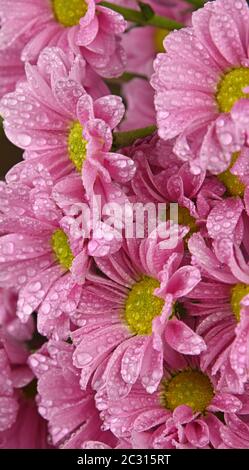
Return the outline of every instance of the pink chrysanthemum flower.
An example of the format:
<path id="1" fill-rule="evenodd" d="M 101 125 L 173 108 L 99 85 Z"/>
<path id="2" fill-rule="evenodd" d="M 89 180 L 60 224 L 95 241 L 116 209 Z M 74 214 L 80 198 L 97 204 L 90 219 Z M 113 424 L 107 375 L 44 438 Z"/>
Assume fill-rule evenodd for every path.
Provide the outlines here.
<path id="1" fill-rule="evenodd" d="M 202 170 L 209 169 L 213 174 L 218 174 L 226 170 L 231 162 L 232 153 L 241 149 L 235 145 L 235 128 L 231 126 L 228 131 L 226 124 L 234 104 L 242 98 L 247 97 L 247 88 L 249 84 L 248 30 L 249 12 L 248 3 L 244 0 L 217 0 L 213 2 L 209 2 L 201 9 L 193 13 L 192 22 L 193 26 L 171 34 L 166 38 L 164 43 L 167 53 L 158 55 L 154 65 L 155 73 L 152 79 L 152 84 L 156 91 L 156 96 L 155 100 L 159 133 L 162 138 L 167 139 L 178 136 L 175 148 L 179 156 L 184 160 L 189 160 L 193 172 L 197 174 Z"/>
<path id="2" fill-rule="evenodd" d="M 25 39 L 25 45 L 20 53 L 22 61 L 36 62 L 40 52 L 45 46 L 60 46 L 68 53 L 81 54 L 84 58 L 99 75 L 110 77 L 122 74 L 125 64 L 125 57 L 123 49 L 120 44 L 120 35 L 125 31 L 126 23 L 122 16 L 111 10 L 96 4 L 100 0 L 16 0 L 14 10 L 12 0 L 1 0 L 0 9 L 0 20 L 1 24 L 0 39 L 0 50 L 4 50 L 9 47 L 15 47 L 21 37 Z"/>
<path id="3" fill-rule="evenodd" d="M 17 297 L 15 292 L 11 290 L 0 289 L 0 400 L 0 448 L 44 448 L 48 447 L 47 440 L 47 430 L 46 423 L 39 415 L 34 400 L 36 391 L 34 379 L 34 376 L 27 363 L 29 355 L 28 344 L 31 343 L 34 330 L 34 324 L 31 317 L 25 325 L 20 322 L 16 315 L 16 305 Z M 32 433 L 30 432 L 31 426 L 32 422 Z"/>
<path id="4" fill-rule="evenodd" d="M 160 203 L 178 203 L 178 219 L 179 223 L 189 227 L 187 238 L 193 233 L 199 231 L 204 235 L 206 234 L 206 219 L 211 209 L 221 198 L 225 191 L 224 187 L 218 180 L 211 176 L 205 177 L 204 171 L 198 175 L 192 175 L 188 162 L 184 163 L 176 156 L 173 150 L 174 145 L 174 141 L 165 141 L 155 136 L 135 144 L 128 152 L 128 156 L 135 162 L 137 169 L 136 173 L 130 184 L 130 199 L 147 203 L 151 202 Z"/>
<path id="5" fill-rule="evenodd" d="M 34 310 L 38 309 L 38 331 L 45 336 L 54 334 L 58 337 L 67 337 L 69 333 L 69 319 L 68 315 L 77 305 L 88 268 L 90 254 L 97 256 L 105 256 L 116 251 L 120 248 L 121 240 L 110 233 L 109 226 L 99 220 L 89 230 L 88 221 L 84 217 L 84 209 L 91 216 L 91 209 L 86 201 L 80 177 L 76 174 L 63 178 L 55 185 L 50 175 L 43 165 L 25 162 L 20 164 L 7 175 L 7 183 L 1 182 L 0 187 L 0 234 L 0 264 L 1 268 L 0 279 L 0 286 L 7 287 L 12 286 L 19 290 L 18 315 L 24 322 Z M 113 192 L 112 197 L 118 197 L 117 192 Z M 101 229 L 102 238 L 98 237 Z"/>
<path id="6" fill-rule="evenodd" d="M 184 247 L 183 238 L 188 229 L 179 226 L 177 246 L 173 248 L 163 248 L 163 238 L 151 236 L 142 240 L 128 239 L 126 248 L 109 257 L 96 259 L 97 266 L 107 277 L 88 274 L 88 280 L 83 289 L 77 310 L 71 315 L 71 319 L 79 328 L 74 331 L 71 336 L 76 348 L 74 355 L 74 364 L 81 369 L 81 386 L 85 389 L 90 378 L 98 367 L 103 368 L 109 359 L 106 372 L 107 387 L 109 395 L 116 398 L 128 394 L 133 385 L 140 377 L 144 388 L 151 394 L 157 387 L 162 377 L 163 350 L 165 341 L 180 352 L 192 355 L 198 354 L 205 349 L 205 343 L 188 325 L 179 319 L 186 313 L 184 309 L 184 300 L 200 280 L 199 270 L 183 263 L 182 264 Z"/>
<path id="7" fill-rule="evenodd" d="M 39 307 L 38 322 L 38 328 L 42 334 L 50 334 L 56 326 L 56 335 L 68 335 L 69 321 L 65 312 L 74 308 L 78 301 L 87 268 L 88 258 L 87 250 L 83 237 L 71 230 L 71 221 L 68 217 L 69 213 L 59 207 L 61 201 L 63 206 L 64 202 L 57 193 L 57 186 L 53 187 L 53 181 L 45 168 L 41 164 L 35 167 L 24 166 L 21 176 L 21 181 L 7 184 L 2 182 L 0 186 L 1 196 L 0 218 L 1 222 L 0 230 L 3 235 L 0 239 L 0 262 L 1 268 L 0 285 L 4 287 L 12 286 L 19 290 L 18 315 L 23 321 L 27 320 L 32 312 Z M 71 195 L 75 202 L 84 202 L 84 193 L 80 180 L 77 176 L 72 182 L 74 192 L 72 194 L 71 179 L 63 180 L 64 198 Z"/>
<path id="8" fill-rule="evenodd" d="M 114 448 L 118 440 L 110 431 L 106 432 L 102 430 L 102 424 L 94 400 L 94 391 L 89 387 L 86 391 L 82 391 L 79 384 L 80 376 L 80 372 L 73 366 L 72 355 L 74 349 L 72 345 L 59 341 L 50 341 L 44 345 L 39 351 L 32 355 L 29 362 L 38 380 L 38 405 L 40 414 L 48 421 L 49 431 L 54 445 L 59 446 L 65 449 L 75 449 L 86 448 L 90 445 L 90 441 L 100 441 Z"/>
<path id="9" fill-rule="evenodd" d="M 236 413 L 248 413 L 248 404 L 244 405 L 243 397 L 217 391 L 214 379 L 203 370 L 199 362 L 198 358 L 180 355 L 165 344 L 165 357 L 163 377 L 155 392 L 151 395 L 146 392 L 139 382 L 134 385 L 128 396 L 116 401 L 108 397 L 108 392 L 105 386 L 100 387 L 96 395 L 96 403 L 101 413 L 105 429 L 110 429 L 117 437 L 130 439 L 134 448 L 154 448 L 158 449 L 177 448 L 218 448 L 222 441 L 220 432 L 223 422 L 216 414 L 220 412 Z"/>
<path id="10" fill-rule="evenodd" d="M 248 224 L 248 217 L 244 212 L 244 207 L 240 199 L 229 198 L 216 204 L 207 219 L 207 228 L 213 243 L 206 244 L 200 234 L 194 234 L 188 244 L 192 257 L 192 263 L 201 269 L 203 281 L 191 292 L 190 296 L 194 302 L 189 308 L 192 315 L 199 316 L 201 320 L 196 332 L 202 335 L 207 345 L 207 350 L 201 354 L 201 363 L 204 370 L 210 370 L 214 375 L 219 373 L 220 377 L 218 385 L 219 389 L 235 391 L 237 393 L 243 393 L 244 385 L 249 379 L 248 345 L 249 327 L 248 307 L 249 281 L 247 228 Z"/>
<path id="11" fill-rule="evenodd" d="M 135 166 L 132 160 L 120 154 L 110 152 L 112 145 L 112 130 L 118 125 L 124 114 L 124 106 L 120 97 L 112 95 L 104 96 L 95 100 L 83 89 L 82 82 L 94 89 L 94 82 L 89 82 L 84 62 L 78 57 L 71 63 L 60 49 L 56 48 L 43 50 L 39 58 L 37 66 L 26 65 L 26 73 L 27 81 L 20 83 L 15 92 L 7 95 L 1 100 L 0 111 L 4 118 L 5 131 L 9 139 L 18 146 L 26 150 L 24 157 L 28 160 L 34 158 L 46 165 L 54 180 L 70 172 L 74 169 L 81 173 L 87 194 L 91 196 L 96 179 L 99 178 L 105 187 L 103 191 L 107 194 L 112 180 L 123 183 L 133 177 L 135 170 Z M 98 93 L 98 85 L 94 92 Z"/>

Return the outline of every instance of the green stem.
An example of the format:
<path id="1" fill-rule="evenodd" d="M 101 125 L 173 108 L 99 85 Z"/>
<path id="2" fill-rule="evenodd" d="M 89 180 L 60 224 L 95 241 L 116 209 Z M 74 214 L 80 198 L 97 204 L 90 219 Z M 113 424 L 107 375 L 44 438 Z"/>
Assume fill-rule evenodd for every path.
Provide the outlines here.
<path id="1" fill-rule="evenodd" d="M 134 22 L 139 25 L 150 25 L 159 28 L 164 29 L 168 31 L 176 29 L 181 29 L 184 25 L 180 23 L 166 17 L 162 17 L 157 15 L 152 15 L 151 19 L 146 18 L 142 11 L 138 11 L 120 6 L 107 1 L 103 1 L 99 4 L 119 13 L 128 21 Z"/>
<path id="2" fill-rule="evenodd" d="M 137 78 L 145 80 L 148 80 L 148 76 L 147 78 L 146 75 L 130 72 L 124 72 L 122 75 L 116 78 L 108 79 L 106 79 L 106 82 L 109 84 L 115 83 L 113 84 L 120 83 L 125 83 L 129 82 L 134 79 Z"/>
<path id="3" fill-rule="evenodd" d="M 200 8 L 204 6 L 205 2 L 205 0 L 184 0 L 187 2 L 191 4 L 197 8 Z"/>
<path id="4" fill-rule="evenodd" d="M 123 148 L 131 145 L 138 139 L 147 137 L 151 135 L 155 132 L 157 128 L 155 125 L 153 125 L 146 127 L 124 132 L 114 132 L 113 135 L 113 143 L 112 150 L 115 151 L 121 148 Z"/>

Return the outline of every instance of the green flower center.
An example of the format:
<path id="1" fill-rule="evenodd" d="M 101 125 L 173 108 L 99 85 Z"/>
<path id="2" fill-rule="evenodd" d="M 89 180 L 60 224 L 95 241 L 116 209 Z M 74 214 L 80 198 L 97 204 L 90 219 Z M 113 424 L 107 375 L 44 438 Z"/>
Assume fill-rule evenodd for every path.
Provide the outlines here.
<path id="1" fill-rule="evenodd" d="M 87 3 L 83 0 L 52 0 L 52 6 L 56 20 L 64 26 L 66 27 L 70 27 L 78 24 L 81 18 L 84 17 L 87 11 L 88 7 Z"/>
<path id="2" fill-rule="evenodd" d="M 191 216 L 188 209 L 184 207 L 179 207 L 178 210 L 178 221 L 179 225 L 181 225 L 188 226 L 190 229 L 189 233 L 187 235 L 188 239 L 193 233 L 197 232 L 198 228 L 196 224 L 196 220 L 195 218 Z"/>
<path id="3" fill-rule="evenodd" d="M 184 236 L 186 245 L 188 241 L 192 234 L 198 231 L 198 227 L 196 224 L 196 219 L 190 215 L 190 213 L 188 209 L 184 207 L 179 207 L 178 205 L 178 224 L 184 226 L 189 227 L 189 231 L 185 237 Z M 167 220 L 170 220 L 170 209 L 168 208 L 166 212 Z"/>
<path id="4" fill-rule="evenodd" d="M 227 192 L 232 196 L 238 196 L 242 197 L 244 194 L 245 189 L 245 185 L 240 181 L 239 177 L 231 173 L 231 169 L 235 163 L 239 155 L 239 152 L 237 152 L 232 155 L 231 163 L 228 169 L 222 173 L 218 175 L 218 179 L 222 182 L 227 189 Z"/>
<path id="5" fill-rule="evenodd" d="M 249 94 L 243 92 L 243 89 L 249 86 L 249 68 L 239 67 L 231 70 L 223 76 L 218 85 L 218 89 L 216 95 L 216 100 L 220 111 L 225 113 L 230 112 L 233 106 L 239 99 L 244 98 L 248 98 Z"/>
<path id="6" fill-rule="evenodd" d="M 240 312 L 241 308 L 240 303 L 243 298 L 247 295 L 249 294 L 249 287 L 247 284 L 241 283 L 237 283 L 231 290 L 230 304 L 231 304 L 232 311 L 238 323 L 240 320 Z"/>
<path id="7" fill-rule="evenodd" d="M 68 148 L 69 158 L 75 166 L 78 172 L 81 172 L 83 164 L 86 159 L 87 153 L 87 141 L 82 137 L 83 128 L 79 122 L 74 122 L 70 130 L 68 138 Z"/>
<path id="8" fill-rule="evenodd" d="M 164 300 L 154 295 L 154 290 L 160 286 L 160 282 L 155 279 L 150 277 L 144 276 L 141 281 L 137 282 L 132 288 L 126 301 L 125 310 L 125 320 L 132 332 L 139 335 L 150 335 L 152 331 L 152 322 L 155 317 L 161 314 L 164 304 Z"/>
<path id="9" fill-rule="evenodd" d="M 157 53 L 165 52 L 165 48 L 164 47 L 163 42 L 165 38 L 169 33 L 170 32 L 166 30 L 161 28 L 155 28 L 154 37 L 154 42 L 156 54 Z"/>
<path id="10" fill-rule="evenodd" d="M 57 260 L 61 265 L 64 269 L 70 270 L 74 258 L 69 244 L 68 238 L 64 231 L 60 229 L 57 229 L 53 234 L 51 238 L 51 242 L 53 251 Z"/>
<path id="11" fill-rule="evenodd" d="M 213 387 L 208 376 L 199 371 L 189 369 L 191 370 L 185 370 L 178 373 L 169 380 L 162 381 L 161 403 L 165 408 L 172 411 L 180 405 L 185 405 L 190 407 L 195 412 L 204 412 L 210 403 L 214 395 Z"/>

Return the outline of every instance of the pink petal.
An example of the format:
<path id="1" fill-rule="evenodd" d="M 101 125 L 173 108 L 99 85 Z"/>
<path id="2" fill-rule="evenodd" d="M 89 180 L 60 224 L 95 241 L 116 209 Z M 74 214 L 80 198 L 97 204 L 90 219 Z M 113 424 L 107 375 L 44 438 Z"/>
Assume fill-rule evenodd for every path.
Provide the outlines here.
<path id="1" fill-rule="evenodd" d="M 168 322 L 165 329 L 165 338 L 168 344 L 174 349 L 183 354 L 187 354 L 194 355 L 199 354 L 207 348 L 204 341 L 200 336 L 195 333 L 185 324 L 181 321 L 174 318 Z"/>

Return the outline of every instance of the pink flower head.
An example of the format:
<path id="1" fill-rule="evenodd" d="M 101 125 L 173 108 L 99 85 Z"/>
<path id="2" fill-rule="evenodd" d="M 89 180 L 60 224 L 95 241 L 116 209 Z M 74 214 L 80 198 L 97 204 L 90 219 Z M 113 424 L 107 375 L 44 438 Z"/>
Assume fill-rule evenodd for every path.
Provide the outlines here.
<path id="1" fill-rule="evenodd" d="M 129 195 L 131 199 L 139 202 L 148 203 L 154 202 L 159 204 L 163 203 L 167 204 L 165 217 L 169 220 L 170 214 L 170 203 L 178 203 L 178 219 L 179 223 L 189 227 L 187 238 L 193 233 L 199 231 L 204 235 L 206 234 L 206 219 L 211 209 L 221 198 L 225 190 L 222 184 L 212 176 L 205 176 L 204 171 L 198 175 L 193 175 L 187 162 L 183 163 L 174 152 L 174 141 L 165 141 L 156 136 L 137 142 L 132 148 L 128 150 L 127 154 L 135 162 L 137 169 L 136 174 L 129 184 L 130 188 Z"/>
<path id="2" fill-rule="evenodd" d="M 57 186 L 53 187 L 53 181 L 43 165 L 34 166 L 26 164 L 23 168 L 20 177 L 20 181 L 6 183 L 2 182 L 0 186 L 1 196 L 0 216 L 1 220 L 0 257 L 1 270 L 0 285 L 4 287 L 12 286 L 19 290 L 18 315 L 21 320 L 26 321 L 34 310 L 39 309 L 38 320 L 38 328 L 42 334 L 51 334 L 56 326 L 56 335 L 68 335 L 69 321 L 65 312 L 72 310 L 77 304 L 86 272 L 88 261 L 88 256 L 84 238 L 71 229 L 71 219 L 64 203 L 64 211 L 59 207 L 60 201 L 56 199 L 57 191 Z M 84 202 L 84 195 L 80 180 L 77 176 L 73 179 L 74 191 L 72 195 L 71 179 L 64 180 L 64 198 L 70 195 L 75 201 Z"/>
<path id="3" fill-rule="evenodd" d="M 248 346 L 249 327 L 248 306 L 249 282 L 247 227 L 248 223 L 248 217 L 244 212 L 244 207 L 240 199 L 228 198 L 217 204 L 210 213 L 207 220 L 207 228 L 213 244 L 206 244 L 200 234 L 194 234 L 189 241 L 189 249 L 192 254 L 192 261 L 194 265 L 198 266 L 202 273 L 202 282 L 192 291 L 190 296 L 194 302 L 189 308 L 192 314 L 200 317 L 200 323 L 197 332 L 202 335 L 207 345 L 207 350 L 202 353 L 201 363 L 204 370 L 210 370 L 213 375 L 220 374 L 218 386 L 221 390 L 230 390 L 241 394 L 249 377 Z"/>
<path id="4" fill-rule="evenodd" d="M 71 63 L 61 49 L 51 48 L 43 51 L 39 57 L 37 66 L 26 64 L 26 81 L 19 84 L 15 92 L 7 95 L 2 99 L 0 106 L 1 113 L 5 119 L 4 125 L 6 134 L 13 143 L 25 150 L 24 158 L 28 160 L 35 159 L 45 165 L 55 180 L 75 170 L 82 173 L 83 180 L 88 196 L 92 195 L 93 188 L 97 179 L 103 188 L 102 192 L 108 195 L 112 181 L 125 182 L 133 177 L 135 170 L 134 163 L 122 154 L 110 152 L 112 145 L 112 130 L 118 125 L 124 114 L 124 107 L 121 98 L 113 95 L 103 96 L 95 100 L 86 91 L 82 84 L 100 95 L 103 89 L 98 87 L 98 80 L 91 81 L 91 74 L 88 78 L 84 62 L 79 56 Z"/>
<path id="5" fill-rule="evenodd" d="M 14 9 L 11 0 L 2 0 L 0 7 L 0 20 L 1 24 L 0 41 L 0 51 L 10 47 L 16 48 L 20 38 L 25 40 L 25 44 L 20 54 L 23 61 L 36 62 L 40 52 L 47 46 L 61 46 L 65 52 L 79 54 L 84 58 L 99 75 L 111 77 L 122 74 L 125 64 L 125 58 L 123 49 L 120 44 L 120 35 L 125 31 L 126 23 L 122 16 L 111 10 L 95 4 L 99 1 L 91 0 L 16 0 Z"/>
<path id="6" fill-rule="evenodd" d="M 200 280 L 199 270 L 183 263 L 183 237 L 188 229 L 178 226 L 178 240 L 176 248 L 163 248 L 163 239 L 152 235 L 142 240 L 128 239 L 127 245 L 114 255 L 95 260 L 98 267 L 107 277 L 89 273 L 76 311 L 72 313 L 71 319 L 79 328 L 74 331 L 71 336 L 76 348 L 74 355 L 74 364 L 81 369 L 81 385 L 84 390 L 97 367 L 99 375 L 106 366 L 105 374 L 109 396 L 117 398 L 128 394 L 140 376 L 143 386 L 149 394 L 155 391 L 163 375 L 163 350 L 165 341 L 178 351 L 192 355 L 198 354 L 205 349 L 205 343 L 188 325 L 179 319 L 185 313 L 184 300 Z"/>
<path id="7" fill-rule="evenodd" d="M 94 400 L 94 391 L 89 387 L 86 391 L 82 391 L 79 383 L 80 377 L 80 373 L 74 366 L 72 360 L 73 346 L 61 341 L 49 341 L 38 351 L 30 357 L 30 365 L 35 374 L 38 379 L 38 404 L 40 414 L 48 421 L 49 431 L 54 445 L 59 446 L 65 449 L 72 449 L 89 448 L 90 444 L 96 448 L 92 441 L 98 441 L 110 446 L 115 446 L 117 439 L 109 432 L 102 431 L 102 424 Z"/>
<path id="8" fill-rule="evenodd" d="M 235 103 L 248 95 L 246 90 L 249 84 L 248 36 L 247 32 L 249 17 L 249 9 L 246 0 L 217 0 L 213 2 L 207 2 L 204 7 L 193 13 L 192 22 L 193 26 L 172 33 L 165 38 L 164 45 L 167 53 L 159 54 L 154 64 L 155 73 L 152 79 L 152 84 L 156 91 L 155 103 L 156 105 L 159 134 L 163 139 L 177 137 L 175 148 L 178 155 L 184 160 L 189 160 L 193 173 L 198 174 L 202 170 L 208 169 L 212 174 L 219 174 L 226 170 L 230 165 L 233 152 L 239 151 L 241 147 L 236 144 L 236 127 L 230 125 L 229 130 L 226 124 L 230 119 L 230 113 Z"/>
<path id="9" fill-rule="evenodd" d="M 13 290 L 0 289 L 0 399 L 0 448 L 45 448 L 48 446 L 47 441 L 47 431 L 45 421 L 39 416 L 35 405 L 34 398 L 36 392 L 33 374 L 28 365 L 27 362 L 29 356 L 28 345 L 32 338 L 34 330 L 33 318 L 29 318 L 28 322 L 24 326 L 16 316 L 16 304 L 17 296 Z M 32 422 L 32 434 L 29 430 Z"/>
<path id="10" fill-rule="evenodd" d="M 105 429 L 109 429 L 119 438 L 130 439 L 133 448 L 166 449 L 176 448 L 180 449 L 189 448 L 218 448 L 222 442 L 221 434 L 222 420 L 215 415 L 219 413 L 248 413 L 248 404 L 244 405 L 243 400 L 248 400 L 247 396 L 238 396 L 217 391 L 216 384 L 212 377 L 203 371 L 197 357 L 192 358 L 188 356 L 181 355 L 166 345 L 163 378 L 154 393 L 148 395 L 139 382 L 134 385 L 128 396 L 118 400 L 114 400 L 108 396 L 108 390 L 103 384 L 96 394 L 96 404 L 101 413 Z"/>

